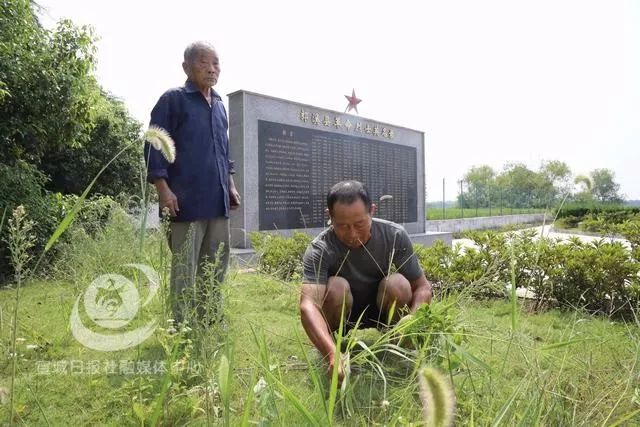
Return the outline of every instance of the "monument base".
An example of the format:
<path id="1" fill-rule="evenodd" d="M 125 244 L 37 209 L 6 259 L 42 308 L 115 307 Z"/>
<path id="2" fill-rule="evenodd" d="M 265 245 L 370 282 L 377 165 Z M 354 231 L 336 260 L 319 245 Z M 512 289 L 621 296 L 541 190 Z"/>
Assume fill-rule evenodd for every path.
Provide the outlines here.
<path id="1" fill-rule="evenodd" d="M 252 268 L 256 266 L 258 260 L 255 250 L 251 248 L 238 248 L 232 247 L 231 252 L 231 259 L 230 264 L 235 268 L 241 269 Z M 450 246 L 452 245 L 453 233 L 445 232 L 426 232 L 428 233 L 410 234 L 411 241 L 415 244 L 420 244 L 424 246 L 431 246 L 438 240 L 443 241 L 445 245 Z"/>
<path id="2" fill-rule="evenodd" d="M 425 232 L 427 233 L 410 234 L 411 241 L 415 244 L 419 244 L 428 247 L 434 245 L 435 241 L 439 240 L 443 241 L 445 245 L 451 247 L 453 239 L 453 233 L 449 232 Z"/>

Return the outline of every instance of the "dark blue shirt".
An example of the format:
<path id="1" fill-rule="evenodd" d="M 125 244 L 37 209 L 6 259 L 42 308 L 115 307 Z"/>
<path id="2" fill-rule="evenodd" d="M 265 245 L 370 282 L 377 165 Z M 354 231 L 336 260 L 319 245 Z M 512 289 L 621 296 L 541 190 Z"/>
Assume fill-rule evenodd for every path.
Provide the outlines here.
<path id="1" fill-rule="evenodd" d="M 176 154 L 175 163 L 169 164 L 159 151 L 151 148 L 149 144 L 145 144 L 145 157 L 148 167 L 147 179 L 151 183 L 163 177 L 178 200 L 179 211 L 173 221 L 191 221 L 229 216 L 229 176 L 233 171 L 233 162 L 229 160 L 228 120 L 225 108 L 219 95 L 212 89 L 212 107 L 191 81 L 187 80 L 185 86 L 168 90 L 162 95 L 152 111 L 150 125 L 160 126 L 169 133 L 175 142 Z"/>

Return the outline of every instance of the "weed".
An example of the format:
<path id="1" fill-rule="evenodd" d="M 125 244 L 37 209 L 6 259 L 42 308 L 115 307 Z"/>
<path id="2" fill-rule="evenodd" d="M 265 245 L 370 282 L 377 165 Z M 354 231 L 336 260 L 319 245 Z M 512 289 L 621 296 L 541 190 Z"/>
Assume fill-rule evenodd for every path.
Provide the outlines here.
<path id="1" fill-rule="evenodd" d="M 31 259 L 29 251 L 34 244 L 35 239 L 31 232 L 33 228 L 33 223 L 28 218 L 24 208 L 21 204 L 13 212 L 12 218 L 9 219 L 8 238 L 6 242 L 9 249 L 11 262 L 14 268 L 15 284 L 15 297 L 13 318 L 11 330 L 11 350 L 9 356 L 12 360 L 11 381 L 10 391 L 11 395 L 10 406 L 12 412 L 10 418 L 10 425 L 13 425 L 14 420 L 13 411 L 16 393 L 15 388 L 16 380 L 17 364 L 19 356 L 16 347 L 16 335 L 18 327 L 18 312 L 20 304 L 20 293 L 22 284 L 24 279 L 28 274 L 28 264 Z"/>

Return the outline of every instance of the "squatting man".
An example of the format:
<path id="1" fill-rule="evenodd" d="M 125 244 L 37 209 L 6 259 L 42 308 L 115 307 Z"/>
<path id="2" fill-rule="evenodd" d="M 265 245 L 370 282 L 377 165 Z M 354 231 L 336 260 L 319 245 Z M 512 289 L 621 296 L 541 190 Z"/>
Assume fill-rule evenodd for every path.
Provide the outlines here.
<path id="1" fill-rule="evenodd" d="M 373 217 L 376 207 L 372 202 L 367 188 L 359 181 L 344 181 L 334 185 L 327 194 L 327 209 L 332 225 L 318 235 L 308 246 L 303 259 L 304 271 L 300 302 L 301 322 L 309 338 L 328 363 L 329 372 L 333 371 L 336 358 L 336 345 L 331 334 L 338 329 L 343 315 L 347 331 L 360 319 L 359 327 L 383 327 L 389 315 L 393 314 L 392 321 L 396 321 L 402 312 L 415 312 L 422 304 L 430 303 L 432 296 L 432 286 L 426 278 L 414 254 L 409 236 L 401 225 Z M 339 355 L 338 378 L 341 383 L 344 378 L 343 355 Z M 390 274 L 392 264 L 397 272 Z"/>

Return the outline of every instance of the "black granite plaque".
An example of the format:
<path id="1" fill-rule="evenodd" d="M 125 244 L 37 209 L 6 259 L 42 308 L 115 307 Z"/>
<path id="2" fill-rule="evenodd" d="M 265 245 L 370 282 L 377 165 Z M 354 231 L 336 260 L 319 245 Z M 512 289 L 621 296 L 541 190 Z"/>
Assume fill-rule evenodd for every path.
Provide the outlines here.
<path id="1" fill-rule="evenodd" d="M 375 216 L 400 223 L 417 222 L 417 205 L 418 197 L 416 148 L 354 136 L 258 120 L 259 198 L 259 230 L 293 229 L 323 227 L 325 221 L 326 195 L 332 185 L 342 180 L 353 179 L 363 182 L 367 186 L 378 209 Z M 381 201 L 383 195 L 393 196 Z"/>

